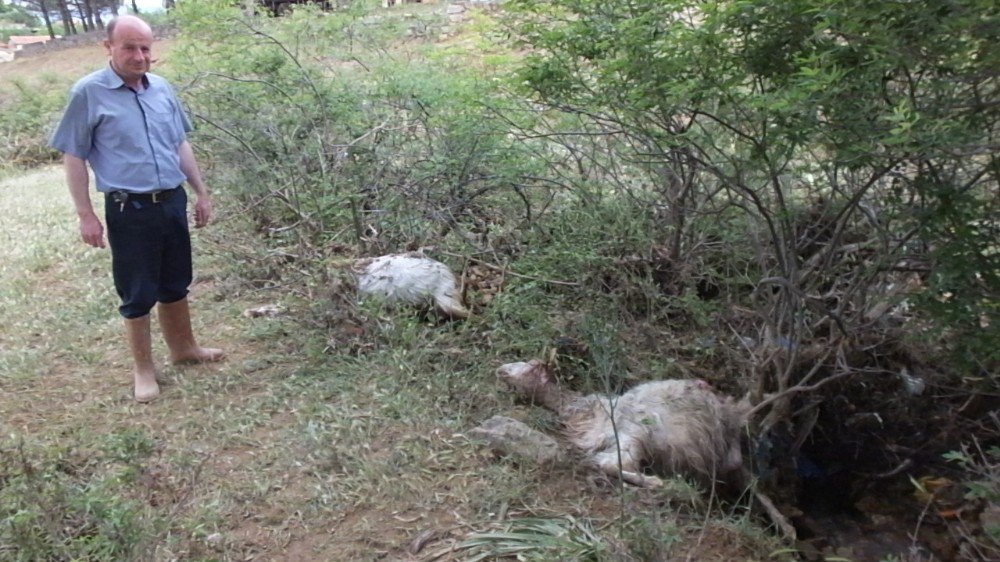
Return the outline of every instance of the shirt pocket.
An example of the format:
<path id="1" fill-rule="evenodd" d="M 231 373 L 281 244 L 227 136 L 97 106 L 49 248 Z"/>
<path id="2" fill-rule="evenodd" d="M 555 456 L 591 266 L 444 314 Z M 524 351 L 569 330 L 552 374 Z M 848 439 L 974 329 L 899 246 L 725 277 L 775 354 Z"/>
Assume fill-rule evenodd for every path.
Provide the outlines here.
<path id="1" fill-rule="evenodd" d="M 157 98 L 147 100 L 143 100 L 143 105 L 149 125 L 155 132 L 155 134 L 164 136 L 171 139 L 176 140 L 177 136 L 177 124 L 176 110 L 174 106 L 169 100 Z"/>

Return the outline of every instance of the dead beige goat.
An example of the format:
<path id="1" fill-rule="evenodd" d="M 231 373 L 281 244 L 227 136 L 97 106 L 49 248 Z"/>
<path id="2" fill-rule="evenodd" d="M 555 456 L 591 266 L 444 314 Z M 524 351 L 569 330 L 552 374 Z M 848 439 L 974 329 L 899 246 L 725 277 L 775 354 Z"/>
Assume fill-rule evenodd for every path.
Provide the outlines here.
<path id="1" fill-rule="evenodd" d="M 644 473 L 646 469 L 662 475 L 680 474 L 708 483 L 725 480 L 737 474 L 742 465 L 740 438 L 744 409 L 728 398 L 719 397 L 703 380 L 664 380 L 640 384 L 617 398 L 601 394 L 584 395 L 560 388 L 548 366 L 540 360 L 505 364 L 497 370 L 498 376 L 523 397 L 557 412 L 567 437 L 574 445 L 585 451 L 603 473 L 637 486 L 657 487 L 663 484 L 659 478 Z"/>

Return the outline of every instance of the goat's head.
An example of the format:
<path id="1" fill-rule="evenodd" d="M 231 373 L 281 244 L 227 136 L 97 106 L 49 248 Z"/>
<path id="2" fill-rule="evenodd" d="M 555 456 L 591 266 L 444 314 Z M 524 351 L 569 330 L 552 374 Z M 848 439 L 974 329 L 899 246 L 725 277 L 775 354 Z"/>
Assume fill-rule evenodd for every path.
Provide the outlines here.
<path id="1" fill-rule="evenodd" d="M 542 361 L 535 359 L 528 362 L 519 362 L 502 365 L 496 371 L 499 378 L 524 398 L 536 401 L 543 398 L 545 394 L 555 387 L 556 381 L 548 365 Z"/>

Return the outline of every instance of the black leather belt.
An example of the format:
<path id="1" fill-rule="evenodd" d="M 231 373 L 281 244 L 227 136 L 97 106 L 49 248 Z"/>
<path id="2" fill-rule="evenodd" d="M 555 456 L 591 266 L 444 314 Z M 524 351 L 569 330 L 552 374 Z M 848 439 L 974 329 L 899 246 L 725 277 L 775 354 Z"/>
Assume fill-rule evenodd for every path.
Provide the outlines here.
<path id="1" fill-rule="evenodd" d="M 134 201 L 142 203 L 151 203 L 155 204 L 165 202 L 178 192 L 180 188 L 176 188 L 151 192 L 137 193 L 122 191 L 117 191 L 109 193 L 115 202 L 124 204 L 127 201 Z"/>

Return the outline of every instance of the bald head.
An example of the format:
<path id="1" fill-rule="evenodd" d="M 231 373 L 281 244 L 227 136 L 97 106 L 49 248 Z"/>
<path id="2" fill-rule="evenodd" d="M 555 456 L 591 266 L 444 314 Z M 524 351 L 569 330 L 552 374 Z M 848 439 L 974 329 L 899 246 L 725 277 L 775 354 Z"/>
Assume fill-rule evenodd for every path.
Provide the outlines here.
<path id="1" fill-rule="evenodd" d="M 136 16 L 130 15 L 121 15 L 112 19 L 106 26 L 107 40 L 113 42 L 116 29 L 128 29 L 152 35 L 152 31 L 149 25 L 142 19 Z"/>
<path id="2" fill-rule="evenodd" d="M 141 88 L 144 75 L 149 71 L 152 60 L 152 45 L 154 38 L 150 26 L 143 20 L 135 16 L 123 15 L 113 19 L 107 26 L 107 39 L 103 42 L 111 58 L 110 63 L 115 72 L 121 77 L 126 85 L 134 89 Z"/>

